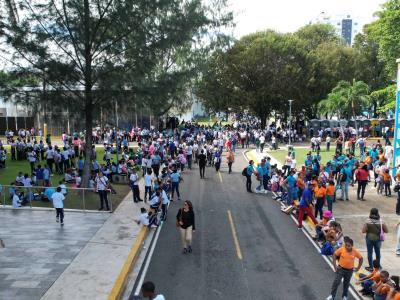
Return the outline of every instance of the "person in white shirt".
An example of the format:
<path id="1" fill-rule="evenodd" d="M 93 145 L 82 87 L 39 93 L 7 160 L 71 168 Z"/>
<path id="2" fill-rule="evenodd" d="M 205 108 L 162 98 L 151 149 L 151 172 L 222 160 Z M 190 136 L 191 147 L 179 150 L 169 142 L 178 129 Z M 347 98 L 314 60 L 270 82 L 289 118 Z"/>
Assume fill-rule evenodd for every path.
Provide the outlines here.
<path id="1" fill-rule="evenodd" d="M 53 203 L 53 206 L 56 210 L 56 222 L 61 222 L 61 226 L 65 225 L 64 224 L 64 203 L 65 197 L 61 192 L 61 187 L 57 187 L 56 192 L 52 194 L 51 199 Z"/>
<path id="2" fill-rule="evenodd" d="M 153 183 L 152 176 L 152 171 L 151 169 L 147 169 L 147 172 L 144 177 L 144 182 L 145 190 L 144 201 L 147 202 L 146 197 L 149 201 L 152 191 L 152 181 Z"/>
<path id="3" fill-rule="evenodd" d="M 155 286 L 153 282 L 149 281 L 148 282 L 144 282 L 141 288 L 141 289 L 143 296 L 144 297 L 153 300 L 165 300 L 165 298 L 163 295 L 159 294 L 157 295 L 155 292 Z"/>
<path id="4" fill-rule="evenodd" d="M 265 136 L 263 134 L 259 137 L 260 147 L 260 151 L 262 154 L 264 149 L 265 143 Z"/>
<path id="5" fill-rule="evenodd" d="M 104 208 L 104 204 L 105 202 L 106 209 L 107 211 L 111 210 L 109 208 L 109 204 L 107 196 L 108 181 L 107 177 L 104 176 L 102 172 L 99 172 L 95 179 L 96 189 L 99 195 L 100 201 L 100 206 L 99 210 L 103 210 Z"/>
<path id="6" fill-rule="evenodd" d="M 141 208 L 141 213 L 139 217 L 140 218 L 134 221 L 139 225 L 141 224 L 143 226 L 149 226 L 149 220 L 148 213 L 144 207 Z"/>
<path id="7" fill-rule="evenodd" d="M 133 168 L 132 173 L 129 178 L 130 187 L 131 187 L 133 195 L 133 201 L 136 203 L 144 200 L 140 199 L 140 192 L 138 183 L 139 179 L 139 177 L 137 174 L 135 168 L 134 170 Z"/>
<path id="8" fill-rule="evenodd" d="M 13 197 L 12 198 L 12 202 L 13 208 L 17 208 L 21 207 L 21 202 L 18 195 L 16 194 L 18 193 L 14 193 Z"/>

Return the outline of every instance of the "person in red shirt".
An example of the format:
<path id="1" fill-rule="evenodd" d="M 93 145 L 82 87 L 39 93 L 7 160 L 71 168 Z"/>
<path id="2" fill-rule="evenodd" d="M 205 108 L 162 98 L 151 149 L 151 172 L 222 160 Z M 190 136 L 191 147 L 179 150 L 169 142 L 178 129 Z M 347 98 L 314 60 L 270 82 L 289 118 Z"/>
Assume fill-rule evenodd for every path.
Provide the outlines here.
<path id="1" fill-rule="evenodd" d="M 355 176 L 358 183 L 357 192 L 357 200 L 365 201 L 364 197 L 365 193 L 365 189 L 368 182 L 369 173 L 368 168 L 369 167 L 365 164 L 361 166 L 355 171 Z"/>

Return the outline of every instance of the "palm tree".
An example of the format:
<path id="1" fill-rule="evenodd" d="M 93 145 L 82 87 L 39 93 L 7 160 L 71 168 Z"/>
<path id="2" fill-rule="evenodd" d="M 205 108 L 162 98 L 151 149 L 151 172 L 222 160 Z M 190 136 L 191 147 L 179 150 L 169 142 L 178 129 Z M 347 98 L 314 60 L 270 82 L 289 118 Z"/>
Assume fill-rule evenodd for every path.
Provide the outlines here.
<path id="1" fill-rule="evenodd" d="M 346 116 L 349 120 L 351 116 L 355 119 L 357 115 L 361 113 L 364 107 L 366 107 L 369 103 L 370 96 L 369 95 L 369 86 L 365 82 L 361 81 L 356 81 L 354 78 L 352 83 L 345 81 L 340 81 L 337 85 L 328 96 L 327 99 L 321 101 L 318 106 L 321 113 L 328 115 L 329 114 L 336 114 L 340 118 Z"/>
<path id="2" fill-rule="evenodd" d="M 347 116 L 350 117 L 350 115 L 355 119 L 357 115 L 361 113 L 363 108 L 368 105 L 369 101 L 369 86 L 365 82 L 361 81 L 356 81 L 354 78 L 352 83 L 345 81 L 340 81 L 337 85 L 332 91 L 332 93 L 337 94 L 341 99 L 347 113 Z"/>

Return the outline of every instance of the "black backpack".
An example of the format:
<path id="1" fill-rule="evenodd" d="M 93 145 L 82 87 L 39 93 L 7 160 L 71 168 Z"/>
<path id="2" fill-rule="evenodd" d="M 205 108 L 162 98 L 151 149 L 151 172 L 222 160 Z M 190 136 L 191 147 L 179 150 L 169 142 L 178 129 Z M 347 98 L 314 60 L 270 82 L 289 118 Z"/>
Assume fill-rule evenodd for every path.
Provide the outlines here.
<path id="1" fill-rule="evenodd" d="M 345 182 L 347 179 L 347 173 L 346 175 L 345 171 L 341 173 L 341 181 L 339 182 Z"/>
<path id="2" fill-rule="evenodd" d="M 247 173 L 247 167 L 245 167 L 242 171 L 242 175 L 245 176 L 249 175 Z"/>

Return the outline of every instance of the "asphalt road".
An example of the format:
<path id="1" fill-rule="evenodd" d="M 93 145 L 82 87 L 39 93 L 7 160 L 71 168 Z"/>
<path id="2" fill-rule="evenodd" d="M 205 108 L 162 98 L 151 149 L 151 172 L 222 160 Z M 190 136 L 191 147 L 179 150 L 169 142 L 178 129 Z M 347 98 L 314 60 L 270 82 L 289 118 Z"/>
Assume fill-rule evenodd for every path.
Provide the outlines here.
<path id="1" fill-rule="evenodd" d="M 152 280 L 156 285 L 156 290 L 165 296 L 167 300 L 179 300 L 190 299 L 194 300 L 233 299 L 325 299 L 329 294 L 334 274 L 307 238 L 296 227 L 292 219 L 280 211 L 279 206 L 269 195 L 248 194 L 245 189 L 245 178 L 240 174 L 246 162 L 240 151 L 237 155 L 232 174 L 228 174 L 224 159 L 220 177 L 212 167 L 206 168 L 206 179 L 200 180 L 197 168 L 183 172 L 182 198 L 193 201 L 196 219 L 196 230 L 194 234 L 193 253 L 184 255 L 181 248 L 179 233 L 175 225 L 175 216 L 182 203 L 175 201 L 170 207 L 168 219 L 161 231 L 145 280 Z M 243 259 L 239 260 L 227 211 L 231 211 Z M 340 286 L 337 296 L 340 299 L 342 290 Z"/>

